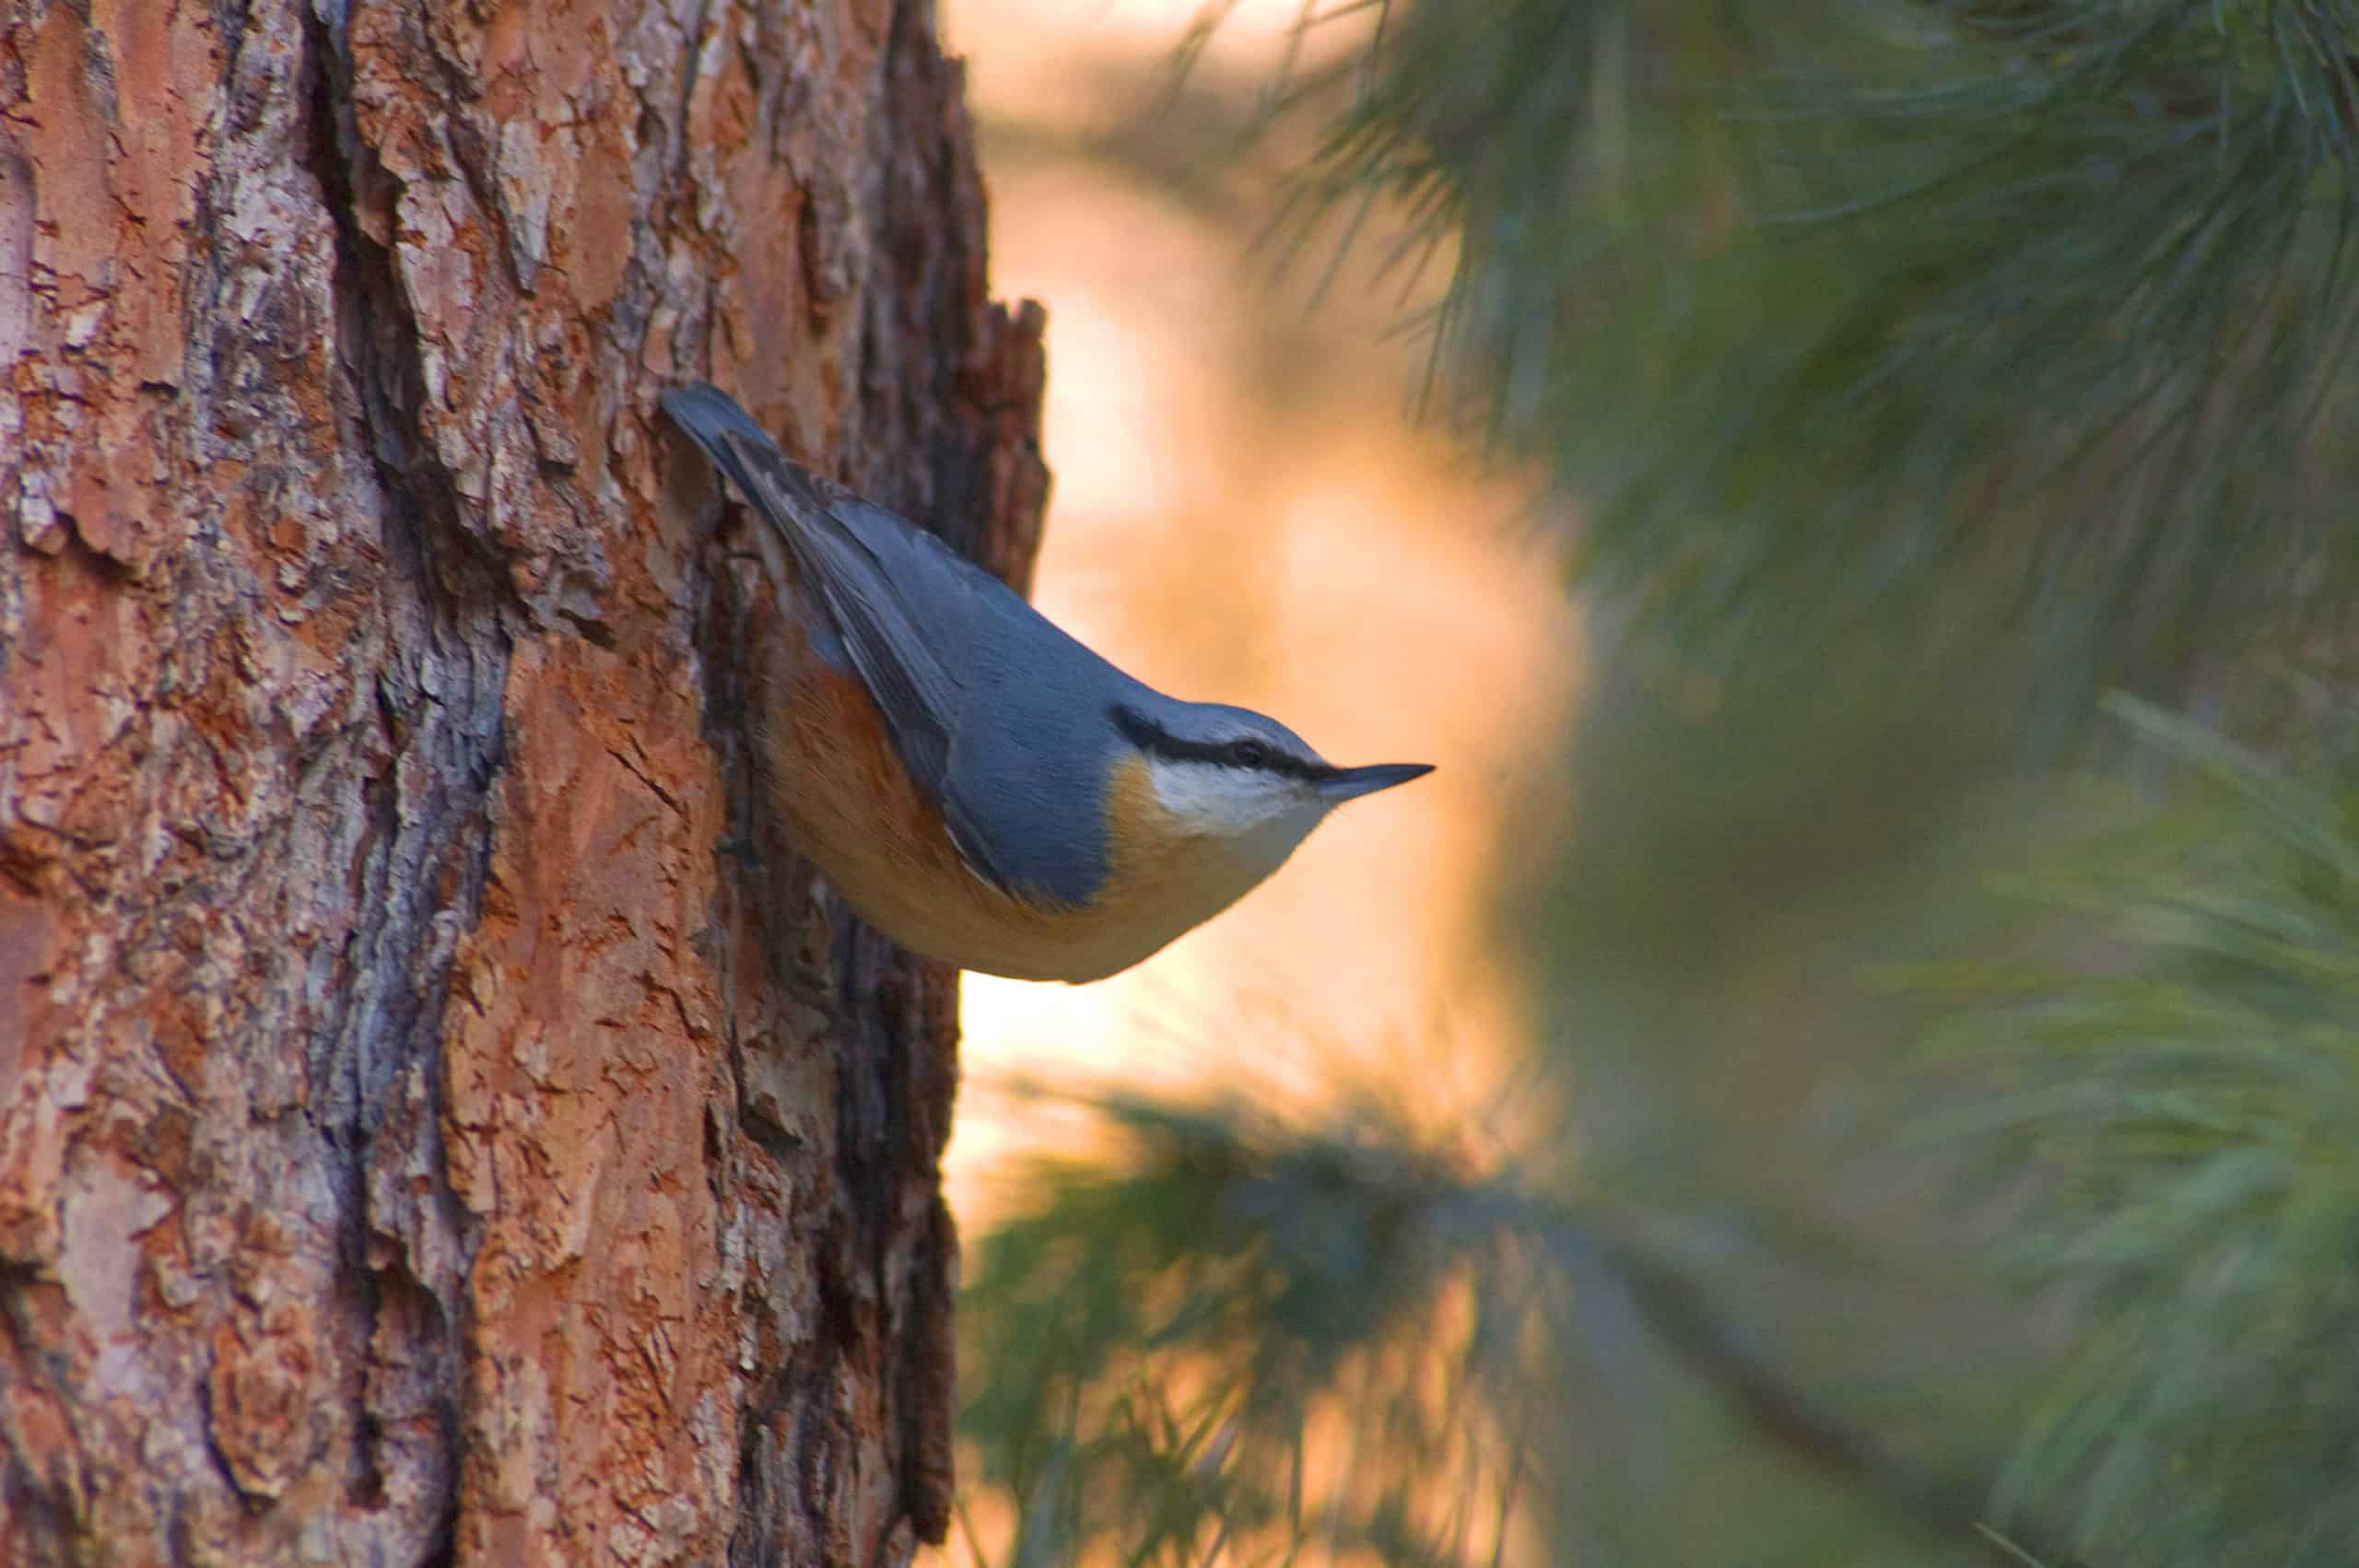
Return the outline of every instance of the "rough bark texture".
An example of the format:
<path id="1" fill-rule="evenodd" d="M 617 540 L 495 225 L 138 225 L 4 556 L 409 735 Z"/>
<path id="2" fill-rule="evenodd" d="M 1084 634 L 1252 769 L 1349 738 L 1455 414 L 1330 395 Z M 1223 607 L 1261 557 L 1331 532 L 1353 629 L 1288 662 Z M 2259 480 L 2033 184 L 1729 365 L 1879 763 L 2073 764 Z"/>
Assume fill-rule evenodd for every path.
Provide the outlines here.
<path id="1" fill-rule="evenodd" d="M 665 380 L 704 374 L 735 390 L 789 446 L 1020 577 L 1046 496 L 1037 443 L 1041 318 L 987 302 L 980 196 L 956 66 L 942 60 L 928 0 L 0 0 L 0 1562 L 399 1563 L 895 1562 L 945 1527 L 954 1237 L 935 1181 L 955 1080 L 955 976 L 905 957 L 829 906 L 750 802 L 734 661 L 734 578 L 714 536 L 711 482 L 653 408 Z"/>

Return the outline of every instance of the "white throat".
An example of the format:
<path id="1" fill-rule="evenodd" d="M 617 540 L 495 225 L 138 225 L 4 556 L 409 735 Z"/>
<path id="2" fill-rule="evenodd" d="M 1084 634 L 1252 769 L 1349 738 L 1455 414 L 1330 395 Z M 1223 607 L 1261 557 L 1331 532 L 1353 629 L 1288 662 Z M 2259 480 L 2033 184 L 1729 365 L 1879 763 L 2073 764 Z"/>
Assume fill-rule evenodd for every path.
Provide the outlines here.
<path id="1" fill-rule="evenodd" d="M 1174 834 L 1213 841 L 1257 880 L 1277 868 L 1325 814 L 1326 803 L 1302 781 L 1207 762 L 1149 756 L 1149 776 L 1156 802 L 1168 815 Z"/>

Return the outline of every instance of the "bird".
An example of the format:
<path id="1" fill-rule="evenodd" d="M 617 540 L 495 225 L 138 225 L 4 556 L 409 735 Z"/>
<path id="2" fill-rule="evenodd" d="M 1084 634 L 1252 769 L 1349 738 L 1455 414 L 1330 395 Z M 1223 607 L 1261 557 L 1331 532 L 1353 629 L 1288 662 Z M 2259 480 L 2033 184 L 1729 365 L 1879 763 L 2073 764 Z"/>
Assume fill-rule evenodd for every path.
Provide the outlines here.
<path id="1" fill-rule="evenodd" d="M 1058 626 L 1000 579 L 907 520 L 797 463 L 722 390 L 698 381 L 665 390 L 660 405 L 745 498 L 759 526 L 749 531 L 778 609 L 746 634 L 748 715 L 760 781 L 789 840 L 855 913 L 906 948 L 967 970 L 1028 980 L 1087 983 L 1126 969 L 1225 909 L 1275 872 L 1334 807 L 1430 773 L 1426 763 L 1332 766 L 1284 723 L 1243 707 L 1175 699 L 1132 677 Z"/>

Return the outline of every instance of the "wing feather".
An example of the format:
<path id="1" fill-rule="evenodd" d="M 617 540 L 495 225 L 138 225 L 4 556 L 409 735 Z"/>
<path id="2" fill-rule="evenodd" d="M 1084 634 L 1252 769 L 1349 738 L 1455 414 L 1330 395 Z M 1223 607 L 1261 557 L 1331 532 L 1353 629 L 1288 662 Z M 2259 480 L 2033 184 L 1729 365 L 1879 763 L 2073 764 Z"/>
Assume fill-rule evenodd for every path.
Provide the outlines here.
<path id="1" fill-rule="evenodd" d="M 664 393 L 663 405 L 744 494 L 754 510 L 784 542 L 812 597 L 827 614 L 862 682 L 878 706 L 906 769 L 927 799 L 942 810 L 955 847 L 977 875 L 1011 892 L 1015 883 L 969 814 L 960 810 L 945 786 L 967 695 L 958 669 L 945 649 L 971 640 L 979 599 L 998 580 L 899 516 L 851 494 L 789 460 L 736 404 L 716 389 L 700 385 Z"/>

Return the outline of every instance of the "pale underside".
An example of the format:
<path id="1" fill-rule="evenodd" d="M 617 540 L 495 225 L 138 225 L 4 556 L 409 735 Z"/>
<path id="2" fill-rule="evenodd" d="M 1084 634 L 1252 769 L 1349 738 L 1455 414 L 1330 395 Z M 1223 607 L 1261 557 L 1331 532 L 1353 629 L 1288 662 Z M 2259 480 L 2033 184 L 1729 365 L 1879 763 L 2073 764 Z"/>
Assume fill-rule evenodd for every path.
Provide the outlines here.
<path id="1" fill-rule="evenodd" d="M 1105 887 L 1086 909 L 1012 897 L 984 881 L 959 857 L 933 802 L 922 797 L 890 748 L 872 699 L 858 679 L 818 658 L 793 627 L 772 622 L 778 631 L 762 637 L 764 694 L 757 710 L 775 717 L 757 737 L 769 790 L 789 838 L 863 918 L 907 947 L 961 967 L 1023 979 L 1086 982 L 1125 969 L 1232 904 L 1269 873 L 1302 835 L 1288 832 L 1285 843 L 1238 842 L 1171 830 L 1169 814 L 1156 802 L 1146 764 L 1134 756 L 1118 765 L 1107 799 L 1115 846 Z"/>

